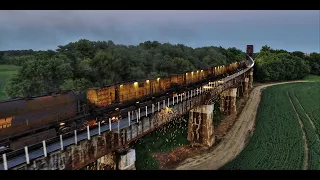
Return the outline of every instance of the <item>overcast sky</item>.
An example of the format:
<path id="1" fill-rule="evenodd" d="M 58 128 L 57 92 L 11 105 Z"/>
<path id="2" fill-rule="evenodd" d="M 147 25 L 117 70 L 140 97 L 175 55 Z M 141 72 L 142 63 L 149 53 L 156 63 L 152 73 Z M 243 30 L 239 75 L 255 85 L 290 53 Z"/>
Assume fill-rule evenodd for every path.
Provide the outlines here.
<path id="1" fill-rule="evenodd" d="M 249 11 L 237 10 L 229 11 L 225 10 L 199 11 L 194 10 L 182 11 L 183 10 L 173 11 L 164 10 L 158 11 L 136 10 L 128 11 L 113 11 L 109 10 L 99 11 L 86 11 L 82 10 L 62 11 L 35 11 L 27 10 L 23 11 L 3 10 L 0 13 L 0 50 L 23 49 L 27 49 L 42 50 L 51 49 L 55 50 L 58 45 L 64 45 L 70 42 L 76 41 L 82 38 L 92 40 L 111 40 L 117 44 L 137 44 L 144 41 L 151 40 L 155 40 L 161 42 L 179 43 L 194 47 L 207 46 L 237 47 L 244 50 L 247 44 L 253 44 L 256 51 L 260 49 L 262 45 L 268 45 L 276 49 L 285 49 L 289 51 L 299 50 L 305 52 L 320 52 L 320 11 L 283 11 L 277 10 L 271 11 Z"/>

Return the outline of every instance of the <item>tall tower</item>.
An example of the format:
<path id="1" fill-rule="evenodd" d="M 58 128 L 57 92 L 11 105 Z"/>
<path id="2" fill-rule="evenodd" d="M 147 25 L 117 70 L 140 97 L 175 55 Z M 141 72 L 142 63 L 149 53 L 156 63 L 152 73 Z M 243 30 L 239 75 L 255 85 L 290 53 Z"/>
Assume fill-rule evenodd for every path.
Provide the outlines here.
<path id="1" fill-rule="evenodd" d="M 254 62 L 251 61 L 249 57 L 252 57 L 250 58 L 254 59 L 253 54 L 254 53 L 253 49 L 253 45 L 247 45 L 246 52 L 246 54 L 249 56 L 246 56 L 246 58 L 247 60 L 252 62 L 253 64 Z M 248 87 L 249 89 L 253 88 L 253 68 L 251 68 L 249 72 L 249 85 L 248 83 L 249 87 Z"/>
<path id="2" fill-rule="evenodd" d="M 246 54 L 250 56 L 250 57 L 254 59 L 253 56 L 254 48 L 253 50 L 253 45 L 247 45 L 246 50 Z M 248 61 L 249 59 L 249 57 L 245 57 L 247 58 Z"/>

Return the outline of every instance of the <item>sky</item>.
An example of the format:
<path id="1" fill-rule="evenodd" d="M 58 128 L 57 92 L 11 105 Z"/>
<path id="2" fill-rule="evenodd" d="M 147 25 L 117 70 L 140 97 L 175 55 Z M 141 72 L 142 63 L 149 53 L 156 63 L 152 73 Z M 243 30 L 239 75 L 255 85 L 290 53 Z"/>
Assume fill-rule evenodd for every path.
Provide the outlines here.
<path id="1" fill-rule="evenodd" d="M 320 11 L 285 10 L 190 10 L 122 10 L 55 10 L 0 10 L 0 50 L 17 50 L 22 49 L 45 50 L 49 49 L 54 50 L 60 45 L 65 45 L 70 42 L 74 42 L 80 39 L 86 39 L 96 41 L 106 41 L 111 40 L 116 44 L 135 45 L 145 41 L 158 41 L 162 43 L 168 42 L 174 44 L 178 43 L 193 47 L 211 46 L 234 47 L 245 50 L 247 44 L 254 45 L 255 52 L 260 50 L 261 46 L 267 45 L 274 49 L 284 49 L 289 51 L 320 52 Z"/>

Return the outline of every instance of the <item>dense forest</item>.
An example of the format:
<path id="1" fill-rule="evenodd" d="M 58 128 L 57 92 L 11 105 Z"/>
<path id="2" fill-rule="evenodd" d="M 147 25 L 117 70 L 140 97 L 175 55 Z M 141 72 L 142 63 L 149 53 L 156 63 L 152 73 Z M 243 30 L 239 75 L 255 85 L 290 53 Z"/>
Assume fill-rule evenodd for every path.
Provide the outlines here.
<path id="1" fill-rule="evenodd" d="M 254 79 L 261 82 L 276 81 L 280 81 L 301 79 L 309 74 L 320 75 L 320 53 L 312 53 L 308 56 L 304 53 L 299 51 L 289 52 L 281 49 L 276 51 L 268 46 L 263 46 L 260 51 L 260 52 L 255 55 L 255 60 L 256 62 L 254 74 L 255 75 Z"/>
<path id="2" fill-rule="evenodd" d="M 60 45 L 56 50 L 40 51 L 27 50 L 13 51 L 0 51 L 0 64 L 10 64 L 22 67 L 16 76 L 12 77 L 5 87 L 6 94 L 11 98 L 38 95 L 61 90 L 72 90 L 76 92 L 83 92 L 86 88 L 93 87 L 100 87 L 117 82 L 166 76 L 170 74 L 182 73 L 198 69 L 203 69 L 207 68 L 244 60 L 245 56 L 244 52 L 236 48 L 226 48 L 212 46 L 208 47 L 194 48 L 179 44 L 175 45 L 168 43 L 163 43 L 146 41 L 137 45 L 128 45 L 115 44 L 111 41 L 91 41 L 83 39 L 76 42 L 72 42 L 66 45 Z M 259 53 L 255 53 L 255 58 L 256 62 L 255 73 L 257 80 L 264 82 L 268 81 L 291 80 L 301 78 L 310 73 L 320 75 L 320 54 L 314 53 L 308 56 L 301 52 L 288 52 L 284 50 L 274 50 L 267 46 L 264 46 Z"/>
<path id="3" fill-rule="evenodd" d="M 221 47 L 212 47 L 193 48 L 180 44 L 174 45 L 167 43 L 152 42 L 148 41 L 135 46 L 117 45 L 110 41 L 92 41 L 81 39 L 81 40 L 64 45 L 59 46 L 55 51 L 32 51 L 32 50 L 0 52 L 0 64 L 14 64 L 22 67 L 18 74 L 12 78 L 6 86 L 5 91 L 8 96 L 13 98 L 15 97 L 32 96 L 60 90 L 73 90 L 79 93 L 89 87 L 100 87 L 117 82 L 132 80 L 137 80 L 147 78 L 153 78 L 166 76 L 170 74 L 182 73 L 198 69 L 202 69 L 242 60 L 246 57 L 241 50 L 234 48 L 225 49 Z"/>

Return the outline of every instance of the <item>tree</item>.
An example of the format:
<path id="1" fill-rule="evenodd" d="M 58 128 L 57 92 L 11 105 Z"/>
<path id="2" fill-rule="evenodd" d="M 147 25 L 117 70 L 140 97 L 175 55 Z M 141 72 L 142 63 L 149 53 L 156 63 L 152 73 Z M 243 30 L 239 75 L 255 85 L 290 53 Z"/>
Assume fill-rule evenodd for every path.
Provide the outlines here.
<path id="1" fill-rule="evenodd" d="M 210 67 L 223 65 L 237 61 L 245 60 L 245 53 L 238 49 L 233 47 L 227 48 L 211 46 L 196 48 L 189 47 L 182 44 L 161 43 L 156 41 L 146 41 L 136 46 L 132 45 L 124 45 L 116 44 L 111 41 L 90 41 L 82 38 L 81 40 L 63 45 L 59 45 L 55 51 L 35 51 L 31 50 L 11 51 L 0 51 L 0 63 L 15 64 L 22 67 L 18 74 L 11 79 L 7 85 L 5 91 L 11 97 L 19 97 L 29 95 L 40 95 L 51 91 L 68 90 L 73 90 L 77 92 L 83 91 L 87 88 L 93 86 L 102 87 L 116 82 L 149 78 L 155 78 L 180 73 L 209 68 Z M 284 50 L 275 50 L 266 45 L 262 47 L 260 52 L 255 54 L 256 65 L 254 73 L 257 78 L 262 81 L 275 81 L 296 79 L 305 75 L 308 71 L 309 65 L 312 65 L 311 72 L 315 74 L 319 73 L 320 64 L 319 59 L 319 54 L 315 53 L 308 57 L 302 58 L 301 52 L 297 52 L 289 53 Z"/>
<path id="2" fill-rule="evenodd" d="M 271 50 L 270 46 L 264 45 L 263 47 L 262 45 L 260 52 L 267 52 Z"/>
<path id="3" fill-rule="evenodd" d="M 76 80 L 70 79 L 66 79 L 64 82 L 60 87 L 61 90 L 71 90 L 75 92 L 77 94 L 79 94 L 84 91 L 88 88 L 92 87 L 93 85 L 90 81 L 84 78 L 80 78 L 82 79 L 74 79 Z"/>
<path id="4" fill-rule="evenodd" d="M 302 53 L 294 53 L 297 55 L 294 55 L 283 50 L 274 50 L 269 47 L 263 47 L 264 50 L 259 53 L 256 58 L 255 78 L 261 82 L 274 81 L 279 81 L 292 80 L 301 79 L 307 75 L 310 71 L 310 68 L 307 62 L 298 56 L 296 56 Z"/>
<path id="5" fill-rule="evenodd" d="M 30 96 L 34 95 L 38 95 L 59 90 L 60 85 L 62 84 L 64 80 L 72 77 L 72 69 L 67 59 L 63 58 L 63 56 L 59 56 L 59 58 L 41 59 L 31 59 L 23 63 L 22 68 L 19 70 L 18 75 L 13 77 L 5 87 L 5 91 L 8 96 L 13 98 L 18 97 Z"/>
<path id="6" fill-rule="evenodd" d="M 305 59 L 306 58 L 305 53 L 304 53 L 300 51 L 295 51 L 291 53 L 293 54 L 291 55 L 296 56 L 302 58 L 300 59 Z"/>
<path id="7" fill-rule="evenodd" d="M 306 61 L 310 64 L 311 70 L 310 68 L 310 73 L 316 75 L 320 75 L 320 53 L 314 53 L 316 52 L 312 53 L 311 52 L 310 56 L 308 56 L 306 57 Z"/>

